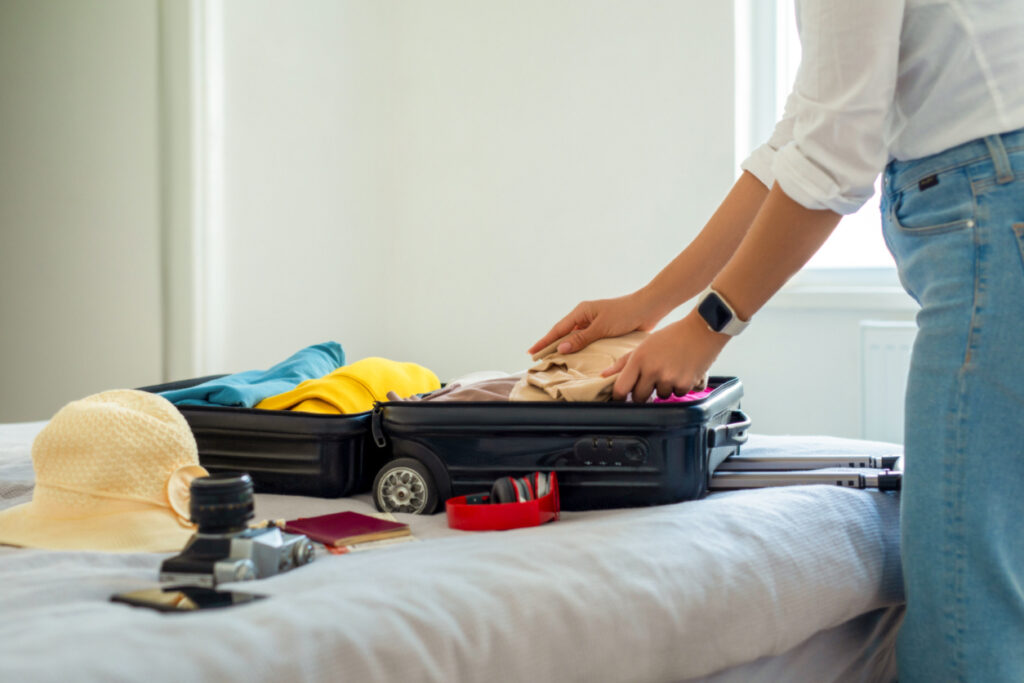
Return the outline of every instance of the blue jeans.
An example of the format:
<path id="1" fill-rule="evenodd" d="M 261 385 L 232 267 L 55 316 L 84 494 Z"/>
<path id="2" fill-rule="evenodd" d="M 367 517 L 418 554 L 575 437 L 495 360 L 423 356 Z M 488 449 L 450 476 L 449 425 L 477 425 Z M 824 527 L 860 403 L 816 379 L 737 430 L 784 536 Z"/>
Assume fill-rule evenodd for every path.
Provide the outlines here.
<path id="1" fill-rule="evenodd" d="M 891 162 L 885 171 L 882 207 L 884 234 L 905 289 L 921 304 L 906 397 L 905 472 L 901 500 L 902 554 L 908 608 L 897 645 L 901 681 L 949 682 L 954 681 L 1024 681 L 1024 230 L 1024 129 L 973 141 L 929 157 L 906 162 Z"/>

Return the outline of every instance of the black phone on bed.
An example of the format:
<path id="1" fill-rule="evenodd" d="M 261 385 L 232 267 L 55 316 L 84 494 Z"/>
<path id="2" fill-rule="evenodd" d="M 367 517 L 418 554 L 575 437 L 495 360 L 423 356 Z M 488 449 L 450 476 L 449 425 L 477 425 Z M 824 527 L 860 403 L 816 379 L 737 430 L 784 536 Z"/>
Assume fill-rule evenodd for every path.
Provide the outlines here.
<path id="1" fill-rule="evenodd" d="M 140 607 L 145 607 L 164 612 L 192 612 L 209 609 L 227 607 L 251 603 L 268 597 L 258 594 L 234 591 L 218 590 L 202 587 L 185 586 L 181 587 L 159 587 L 112 595 L 110 601 Z"/>

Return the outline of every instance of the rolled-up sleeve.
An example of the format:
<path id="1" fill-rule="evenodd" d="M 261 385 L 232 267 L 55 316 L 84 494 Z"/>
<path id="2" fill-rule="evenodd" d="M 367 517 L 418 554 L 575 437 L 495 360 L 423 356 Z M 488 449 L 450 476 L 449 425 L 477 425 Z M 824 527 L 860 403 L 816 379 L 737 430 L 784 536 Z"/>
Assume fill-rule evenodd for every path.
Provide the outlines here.
<path id="1" fill-rule="evenodd" d="M 790 198 L 809 209 L 828 209 L 840 214 L 855 213 L 873 194 L 874 181 L 888 159 L 885 123 L 893 105 L 898 70 L 900 38 L 904 8 L 904 0 L 804 0 L 796 4 L 802 50 L 801 64 L 783 115 L 770 138 L 741 165 L 769 187 L 776 182 Z"/>
<path id="2" fill-rule="evenodd" d="M 787 99 L 782 117 L 777 123 L 769 140 L 754 150 L 751 154 L 741 165 L 742 169 L 751 173 L 766 187 L 770 189 L 775 182 L 774 163 L 778 151 L 792 141 L 794 125 L 794 111 L 795 103 L 794 96 L 792 92 Z"/>

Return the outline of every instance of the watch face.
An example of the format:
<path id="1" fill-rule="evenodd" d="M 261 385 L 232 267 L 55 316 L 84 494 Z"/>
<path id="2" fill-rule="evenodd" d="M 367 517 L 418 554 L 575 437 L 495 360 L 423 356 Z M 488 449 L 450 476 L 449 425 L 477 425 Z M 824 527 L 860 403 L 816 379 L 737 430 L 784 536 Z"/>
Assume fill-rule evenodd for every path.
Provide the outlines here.
<path id="1" fill-rule="evenodd" d="M 712 330 L 718 332 L 722 331 L 732 318 L 732 314 L 730 310 L 716 293 L 712 292 L 699 304 L 698 311 Z"/>

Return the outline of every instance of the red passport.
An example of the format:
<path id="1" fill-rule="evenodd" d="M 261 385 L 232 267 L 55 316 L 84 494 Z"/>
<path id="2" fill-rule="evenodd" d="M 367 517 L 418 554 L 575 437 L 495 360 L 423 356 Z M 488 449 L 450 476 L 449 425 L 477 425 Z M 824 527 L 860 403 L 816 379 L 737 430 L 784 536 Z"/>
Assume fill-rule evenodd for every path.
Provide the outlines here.
<path id="1" fill-rule="evenodd" d="M 285 521 L 284 531 L 290 533 L 303 534 L 312 540 L 335 546 L 343 546 L 409 535 L 410 531 L 408 524 L 385 520 L 357 512 L 348 511 L 312 517 Z"/>

